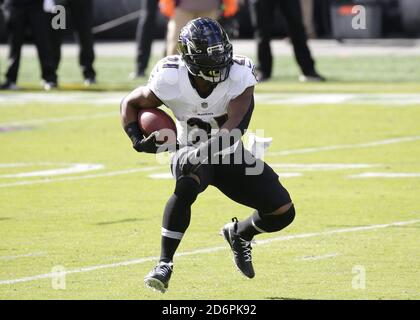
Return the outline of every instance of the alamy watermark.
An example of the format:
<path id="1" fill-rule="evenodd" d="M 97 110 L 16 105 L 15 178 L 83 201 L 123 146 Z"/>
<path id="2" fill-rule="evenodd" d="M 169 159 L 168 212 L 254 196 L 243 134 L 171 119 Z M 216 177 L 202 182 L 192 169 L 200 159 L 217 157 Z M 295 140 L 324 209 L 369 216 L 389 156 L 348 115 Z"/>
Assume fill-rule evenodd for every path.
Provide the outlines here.
<path id="1" fill-rule="evenodd" d="M 366 288 L 366 268 L 362 265 L 354 265 L 352 269 L 352 274 L 354 274 L 353 278 L 352 279 L 352 288 L 356 290 L 365 290 Z"/>
<path id="2" fill-rule="evenodd" d="M 50 8 L 48 8 L 48 12 L 50 12 L 54 15 L 52 19 L 51 20 L 51 25 L 52 29 L 57 30 L 63 30 L 67 29 L 66 13 L 66 9 L 64 6 L 60 5 L 54 5 Z"/>
<path id="3" fill-rule="evenodd" d="M 58 265 L 53 267 L 51 271 L 52 275 L 51 280 L 51 287 L 55 290 L 66 290 L 66 270 L 64 266 Z"/>
<path id="4" fill-rule="evenodd" d="M 352 28 L 355 30 L 364 30 L 367 28 L 366 25 L 366 9 L 364 6 L 360 5 L 355 5 L 354 7 L 353 5 L 351 12 L 354 16 L 352 19 Z"/>
<path id="5" fill-rule="evenodd" d="M 189 134 L 180 134 L 177 141 L 175 132 L 169 129 L 163 129 L 159 131 L 158 137 L 158 141 L 166 141 L 166 143 L 161 144 L 156 155 L 156 159 L 159 164 L 179 165 L 186 161 L 194 165 L 207 164 L 215 165 L 222 164 L 245 164 L 245 175 L 257 175 L 262 174 L 264 167 L 264 154 L 273 139 L 264 137 L 264 130 L 257 130 L 254 132 L 248 129 L 247 133 L 248 143 L 246 149 L 242 140 L 243 132 L 238 129 L 229 130 L 231 131 L 214 129 L 209 132 L 196 127 L 194 130 L 185 131 Z"/>

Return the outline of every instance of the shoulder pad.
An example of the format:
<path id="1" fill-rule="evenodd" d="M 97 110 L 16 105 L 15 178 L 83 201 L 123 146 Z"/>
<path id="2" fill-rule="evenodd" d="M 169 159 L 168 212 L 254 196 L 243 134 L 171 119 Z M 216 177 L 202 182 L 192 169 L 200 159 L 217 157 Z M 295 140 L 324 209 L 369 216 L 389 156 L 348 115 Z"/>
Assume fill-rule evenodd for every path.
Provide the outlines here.
<path id="1" fill-rule="evenodd" d="M 178 56 L 168 56 L 157 63 L 152 72 L 150 76 L 148 85 L 151 90 L 163 101 L 172 99 L 176 98 L 179 92 L 178 85 L 179 81 L 179 77 L 180 59 Z"/>
<path id="2" fill-rule="evenodd" d="M 245 76 L 249 75 L 250 73 L 254 75 L 255 77 L 255 66 L 252 60 L 252 59 L 249 58 L 245 56 L 239 55 L 234 55 L 233 58 L 233 64 L 231 68 L 230 78 L 234 81 L 239 81 Z"/>
<path id="3" fill-rule="evenodd" d="M 254 86 L 258 83 L 255 71 L 255 66 L 253 62 L 250 58 L 244 56 L 234 55 L 233 60 L 233 64 L 230 71 L 229 77 L 232 82 L 231 85 L 231 91 L 232 97 L 236 97 L 239 95 L 249 87 Z"/>
<path id="4" fill-rule="evenodd" d="M 180 64 L 180 59 L 178 56 L 174 55 L 175 56 L 169 56 L 160 61 L 161 67 L 160 65 L 163 80 L 167 83 L 171 85 L 176 84 L 178 81 L 179 76 L 178 71 Z"/>

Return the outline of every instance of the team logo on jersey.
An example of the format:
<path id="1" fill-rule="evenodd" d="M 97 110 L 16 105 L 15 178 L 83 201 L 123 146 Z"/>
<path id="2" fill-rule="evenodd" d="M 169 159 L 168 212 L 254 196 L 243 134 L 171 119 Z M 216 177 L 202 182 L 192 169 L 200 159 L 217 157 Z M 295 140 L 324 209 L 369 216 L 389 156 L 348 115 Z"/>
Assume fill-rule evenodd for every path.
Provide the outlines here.
<path id="1" fill-rule="evenodd" d="M 208 107 L 208 103 L 207 102 L 203 102 L 201 105 L 201 106 L 203 109 L 207 109 Z"/>

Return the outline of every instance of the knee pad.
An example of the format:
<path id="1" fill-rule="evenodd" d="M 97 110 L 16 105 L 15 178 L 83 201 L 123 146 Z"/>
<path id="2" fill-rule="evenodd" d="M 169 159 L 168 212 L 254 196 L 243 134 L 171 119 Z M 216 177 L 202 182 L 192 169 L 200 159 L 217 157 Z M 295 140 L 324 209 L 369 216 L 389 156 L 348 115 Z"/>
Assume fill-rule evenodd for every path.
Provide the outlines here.
<path id="1" fill-rule="evenodd" d="M 293 204 L 289 209 L 289 210 L 284 213 L 280 215 L 270 214 L 266 214 L 258 212 L 259 219 L 255 219 L 254 222 L 259 229 L 266 232 L 274 232 L 279 231 L 283 229 L 292 223 L 295 217 L 295 209 Z"/>
<path id="2" fill-rule="evenodd" d="M 194 178 L 187 176 L 182 176 L 177 180 L 174 193 L 178 198 L 179 199 L 187 204 L 191 205 L 196 199 L 199 193 L 199 189 L 200 185 L 199 184 Z"/>

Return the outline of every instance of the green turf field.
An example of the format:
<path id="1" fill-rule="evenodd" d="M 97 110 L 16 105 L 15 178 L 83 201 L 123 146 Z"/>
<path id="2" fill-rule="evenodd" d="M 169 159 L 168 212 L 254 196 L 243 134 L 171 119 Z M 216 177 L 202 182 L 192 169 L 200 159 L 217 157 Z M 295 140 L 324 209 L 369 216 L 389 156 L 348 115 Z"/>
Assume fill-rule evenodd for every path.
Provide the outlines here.
<path id="1" fill-rule="evenodd" d="M 162 210 L 174 186 L 173 180 L 151 178 L 169 172 L 169 166 L 158 164 L 154 156 L 135 154 L 119 124 L 117 100 L 137 84 L 126 79 L 132 65 L 130 59 L 98 59 L 100 84 L 86 92 L 67 92 L 79 87 L 80 77 L 75 61 L 64 61 L 61 74 L 63 90 L 45 94 L 28 90 L 38 88 L 37 66 L 25 60 L 21 72 L 23 91 L 19 93 L 0 93 L 0 299 L 420 299 L 420 99 L 408 100 L 409 94 L 420 93 L 419 57 L 353 58 L 321 58 L 318 63 L 321 72 L 334 81 L 324 84 L 299 84 L 294 81 L 298 73 L 291 59 L 285 58 L 278 62 L 274 80 L 257 88 L 257 106 L 250 129 L 265 129 L 265 135 L 275 138 L 266 159 L 276 170 L 293 197 L 297 212 L 296 221 L 281 233 L 260 236 L 253 252 L 256 278 L 248 281 L 235 270 L 227 245 L 218 234 L 221 227 L 233 217 L 246 218 L 252 211 L 232 202 L 211 186 L 194 204 L 191 225 L 180 247 L 169 291 L 164 295 L 150 291 L 143 284 L 143 278 L 154 265 L 159 254 Z M 355 101 L 321 103 L 323 99 L 342 93 L 360 94 Z M 308 103 L 288 103 L 281 99 L 296 97 L 296 92 L 308 97 Z M 59 266 L 66 270 L 65 284 L 52 273 Z M 320 103 L 311 101 L 312 94 L 322 94 Z M 400 97 L 383 95 L 400 92 Z"/>

